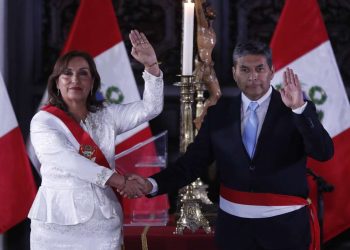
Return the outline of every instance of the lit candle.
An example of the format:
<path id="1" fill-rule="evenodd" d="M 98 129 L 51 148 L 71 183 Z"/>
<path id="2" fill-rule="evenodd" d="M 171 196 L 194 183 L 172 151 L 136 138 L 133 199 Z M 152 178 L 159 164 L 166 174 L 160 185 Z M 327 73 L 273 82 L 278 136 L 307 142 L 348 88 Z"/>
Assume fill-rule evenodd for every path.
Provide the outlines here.
<path id="1" fill-rule="evenodd" d="M 182 75 L 192 75 L 193 57 L 193 39 L 194 17 L 194 3 L 191 2 L 191 0 L 186 0 L 183 4 L 183 34 L 182 55 Z"/>

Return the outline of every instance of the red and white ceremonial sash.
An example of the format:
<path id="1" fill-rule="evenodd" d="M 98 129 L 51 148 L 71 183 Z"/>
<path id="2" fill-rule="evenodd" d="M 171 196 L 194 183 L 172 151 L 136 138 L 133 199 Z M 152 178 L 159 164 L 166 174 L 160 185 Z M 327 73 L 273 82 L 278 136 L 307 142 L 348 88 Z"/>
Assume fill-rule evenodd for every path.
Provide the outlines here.
<path id="1" fill-rule="evenodd" d="M 106 158 L 103 153 L 99 147 L 90 136 L 73 118 L 68 115 L 62 110 L 52 105 L 47 105 L 42 108 L 42 110 L 52 114 L 61 120 L 66 126 L 80 145 L 79 150 L 79 154 L 87 158 L 104 167 L 111 169 L 111 168 Z M 114 189 L 113 189 L 116 195 L 120 202 L 122 200 L 119 193 Z"/>
<path id="2" fill-rule="evenodd" d="M 310 250 L 320 250 L 320 230 L 315 206 L 312 204 L 310 199 L 306 199 L 296 196 L 278 194 L 245 192 L 234 190 L 221 185 L 220 190 L 220 208 L 224 211 L 232 215 L 245 218 L 267 218 L 283 214 L 294 211 L 308 205 L 310 213 L 311 238 Z"/>

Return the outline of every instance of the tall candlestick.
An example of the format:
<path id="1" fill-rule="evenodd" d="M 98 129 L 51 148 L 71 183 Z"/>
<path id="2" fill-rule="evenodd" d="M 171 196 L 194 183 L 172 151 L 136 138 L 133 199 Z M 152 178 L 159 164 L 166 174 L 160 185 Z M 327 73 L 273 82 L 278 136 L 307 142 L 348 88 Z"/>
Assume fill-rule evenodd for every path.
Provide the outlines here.
<path id="1" fill-rule="evenodd" d="M 182 55 L 182 75 L 192 75 L 193 57 L 193 40 L 194 18 L 194 3 L 191 2 L 191 0 L 186 0 L 183 4 L 183 34 Z"/>

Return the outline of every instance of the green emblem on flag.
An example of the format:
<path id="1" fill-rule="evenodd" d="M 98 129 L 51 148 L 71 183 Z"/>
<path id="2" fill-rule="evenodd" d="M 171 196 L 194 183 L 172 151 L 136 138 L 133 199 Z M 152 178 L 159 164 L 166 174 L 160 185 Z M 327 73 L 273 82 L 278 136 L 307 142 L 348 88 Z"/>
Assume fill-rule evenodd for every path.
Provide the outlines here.
<path id="1" fill-rule="evenodd" d="M 308 96 L 311 101 L 316 105 L 316 107 L 321 105 L 325 103 L 327 99 L 327 95 L 323 88 L 319 86 L 315 85 L 317 86 L 311 86 L 311 87 L 308 92 Z M 317 109 L 317 113 L 320 121 L 322 122 L 322 120 L 324 116 L 324 111 Z M 282 83 L 279 83 L 275 85 L 274 88 L 279 91 L 282 87 Z M 304 87 L 308 87 L 308 85 L 304 83 L 302 83 L 300 84 Z"/>
<path id="2" fill-rule="evenodd" d="M 313 101 L 316 105 L 320 105 L 324 103 L 325 103 L 326 99 L 327 99 L 327 95 L 325 91 L 319 86 L 312 86 L 309 91 L 309 96 L 312 102 Z"/>
<path id="3" fill-rule="evenodd" d="M 311 101 L 316 105 L 321 105 L 325 103 L 327 99 L 327 95 L 323 88 L 319 86 L 312 86 L 309 91 L 309 96 Z M 317 113 L 320 121 L 322 122 L 324 116 L 324 112 L 321 110 L 317 109 Z"/>
<path id="4" fill-rule="evenodd" d="M 124 99 L 124 96 L 122 92 L 119 88 L 115 86 L 111 86 L 110 88 L 109 86 L 106 92 L 106 100 L 111 103 L 118 104 L 122 103 Z"/>

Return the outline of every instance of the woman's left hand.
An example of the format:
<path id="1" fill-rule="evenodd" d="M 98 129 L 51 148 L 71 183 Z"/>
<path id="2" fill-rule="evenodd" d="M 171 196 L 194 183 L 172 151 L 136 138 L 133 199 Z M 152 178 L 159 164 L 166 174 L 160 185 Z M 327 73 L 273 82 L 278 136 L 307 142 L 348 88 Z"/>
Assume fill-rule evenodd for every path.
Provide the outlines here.
<path id="1" fill-rule="evenodd" d="M 160 70 L 158 65 L 157 58 L 156 54 L 152 46 L 149 42 L 145 35 L 141 31 L 141 33 L 137 30 L 131 30 L 129 37 L 132 44 L 132 49 L 131 53 L 132 55 L 136 60 L 144 65 L 146 70 L 150 73 L 154 75 L 159 76 L 160 74 Z"/>

